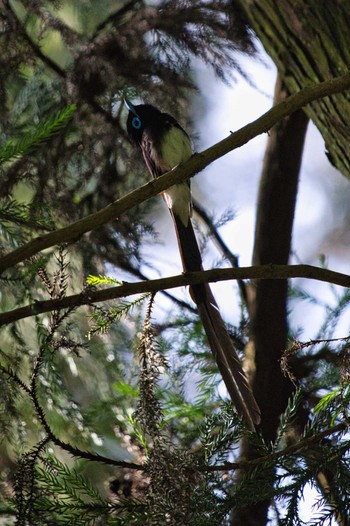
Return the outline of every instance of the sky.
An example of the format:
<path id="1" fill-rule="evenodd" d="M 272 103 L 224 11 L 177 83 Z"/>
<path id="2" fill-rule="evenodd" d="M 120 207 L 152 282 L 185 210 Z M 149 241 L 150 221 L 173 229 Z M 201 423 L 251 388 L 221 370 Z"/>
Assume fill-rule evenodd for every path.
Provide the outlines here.
<path id="1" fill-rule="evenodd" d="M 348 180 L 331 166 L 325 154 L 324 141 L 315 126 L 311 122 L 307 130 L 297 201 L 292 243 L 294 256 L 290 262 L 319 265 L 319 254 L 325 254 L 330 268 L 341 272 L 349 272 L 350 252 L 346 232 L 342 232 L 345 211 L 340 196 L 347 196 L 350 200 L 350 186 Z M 234 220 L 220 229 L 220 233 L 232 251 L 239 256 L 240 266 L 247 266 L 251 264 L 253 245 L 256 206 L 260 173 L 267 139 L 266 134 L 258 137 L 209 166 L 204 173 L 197 176 L 193 185 L 193 195 L 201 197 L 203 203 L 209 211 L 218 215 L 228 208 L 234 209 L 236 215 Z M 220 82 L 205 67 L 197 66 L 197 78 L 200 86 L 199 99 L 200 117 L 197 122 L 199 139 L 196 148 L 203 150 L 248 123 L 256 119 L 271 108 L 276 77 L 276 68 L 268 56 L 261 51 L 261 61 L 245 58 L 240 62 L 254 85 L 249 85 L 246 80 L 238 76 L 235 84 L 227 86 Z M 302 335 L 307 339 L 313 336 L 314 329 L 322 319 L 323 313 L 321 309 L 304 305 L 302 309 L 295 309 L 292 316 L 295 326 L 300 327 Z M 295 283 L 331 303 L 335 301 L 328 285 L 305 280 L 296 280 Z M 221 299 L 221 305 L 226 315 L 232 315 L 232 305 L 227 305 L 227 283 L 215 286 Z M 344 330 L 348 332 L 348 324 Z"/>
<path id="2" fill-rule="evenodd" d="M 201 88 L 200 96 L 205 99 L 207 107 L 198 126 L 200 135 L 199 149 L 204 149 L 228 135 L 230 130 L 234 131 L 257 118 L 271 108 L 276 76 L 275 66 L 264 54 L 265 65 L 248 58 L 241 62 L 258 89 L 251 86 L 241 77 L 234 86 L 226 86 L 211 77 L 212 87 L 208 85 L 208 70 L 198 70 L 198 78 Z M 233 232 L 242 265 L 250 264 L 252 252 L 255 212 L 259 179 L 267 136 L 261 135 L 247 144 L 214 163 L 205 172 L 204 177 L 210 198 L 216 201 L 215 206 L 220 207 L 233 206 L 237 212 L 237 216 L 233 224 L 227 226 L 231 239 Z M 320 220 L 329 212 L 329 178 L 333 187 L 345 184 L 345 178 L 331 166 L 324 152 L 324 142 L 318 131 L 311 122 L 308 128 L 302 166 L 296 213 L 293 244 L 299 258 L 306 262 L 312 260 L 320 247 L 326 229 L 331 227 L 334 218 L 330 217 L 323 229 L 318 228 Z M 221 188 L 231 188 L 232 192 L 223 192 Z M 200 132 L 210 130 L 210 134 Z M 220 232 L 225 236 L 225 229 Z"/>

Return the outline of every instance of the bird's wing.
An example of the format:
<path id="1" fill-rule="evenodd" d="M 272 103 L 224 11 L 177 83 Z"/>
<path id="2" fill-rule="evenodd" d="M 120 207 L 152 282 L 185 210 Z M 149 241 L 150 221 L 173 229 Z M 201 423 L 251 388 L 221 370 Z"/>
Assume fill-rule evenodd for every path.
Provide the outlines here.
<path id="1" fill-rule="evenodd" d="M 155 148 L 155 138 L 150 130 L 146 128 L 143 133 L 141 143 L 141 148 L 145 162 L 149 171 L 153 177 L 157 177 L 170 170 L 191 157 L 192 149 L 190 141 L 186 133 L 179 127 L 173 126 L 168 127 L 160 143 Z M 179 216 L 184 224 L 187 225 L 192 213 L 192 204 L 189 180 L 174 185 L 162 192 L 162 196 L 168 207 L 175 215 Z"/>
<path id="2" fill-rule="evenodd" d="M 157 157 L 154 146 L 154 142 L 153 138 L 148 130 L 144 130 L 142 137 L 141 144 L 141 149 L 145 163 L 150 173 L 154 178 L 158 177 L 167 170 L 163 171 L 160 170 L 156 163 Z"/>

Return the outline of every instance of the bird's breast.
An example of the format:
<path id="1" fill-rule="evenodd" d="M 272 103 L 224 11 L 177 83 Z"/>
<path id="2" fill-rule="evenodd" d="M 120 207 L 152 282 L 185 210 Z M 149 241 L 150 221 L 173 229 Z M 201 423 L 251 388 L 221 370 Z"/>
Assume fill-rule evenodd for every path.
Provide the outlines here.
<path id="1" fill-rule="evenodd" d="M 180 128 L 172 125 L 164 135 L 161 140 L 159 149 L 161 158 L 156 162 L 161 163 L 162 171 L 169 171 L 190 158 L 192 154 L 192 146 L 189 138 L 185 132 Z M 179 216 L 183 224 L 187 226 L 192 211 L 190 187 L 188 182 L 183 182 L 175 185 L 166 190 L 163 194 L 165 202 L 175 215 Z"/>
<path id="2" fill-rule="evenodd" d="M 185 132 L 180 128 L 172 125 L 164 134 L 160 142 L 160 152 L 162 159 L 167 165 L 167 170 L 171 169 L 177 166 L 177 165 L 186 161 L 192 156 L 192 146 L 189 138 Z"/>

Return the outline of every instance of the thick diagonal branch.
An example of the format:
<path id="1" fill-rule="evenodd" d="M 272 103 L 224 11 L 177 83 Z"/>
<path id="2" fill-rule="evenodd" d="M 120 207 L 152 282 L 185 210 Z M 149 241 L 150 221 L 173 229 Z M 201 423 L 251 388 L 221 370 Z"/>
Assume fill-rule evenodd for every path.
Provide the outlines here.
<path id="1" fill-rule="evenodd" d="M 41 300 L 26 306 L 21 307 L 0 314 L 0 326 L 28 317 L 54 310 L 64 309 L 122 298 L 135 294 L 152 293 L 169 289 L 201 283 L 211 283 L 220 281 L 252 279 L 259 280 L 284 280 L 292 278 L 306 278 L 330 283 L 344 287 L 350 288 L 350 275 L 308 265 L 272 265 L 250 267 L 214 269 L 177 275 L 169 277 L 130 283 L 126 282 L 119 286 L 99 290 L 91 289 L 59 299 Z"/>

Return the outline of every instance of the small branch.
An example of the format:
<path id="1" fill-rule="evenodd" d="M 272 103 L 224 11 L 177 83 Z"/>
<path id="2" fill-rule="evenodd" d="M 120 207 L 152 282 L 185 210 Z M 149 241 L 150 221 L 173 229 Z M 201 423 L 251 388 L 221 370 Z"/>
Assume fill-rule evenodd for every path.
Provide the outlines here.
<path id="1" fill-rule="evenodd" d="M 102 463 L 119 467 L 137 470 L 144 470 L 145 466 L 140 464 L 132 463 L 133 462 L 120 461 L 106 457 L 105 456 L 81 450 L 69 444 L 62 441 L 57 437 L 53 433 L 50 428 L 44 428 L 50 431 L 49 436 L 50 441 L 54 443 L 57 446 L 66 451 L 74 457 L 82 458 L 86 459 L 90 461 Z"/>
<path id="2" fill-rule="evenodd" d="M 25 40 L 36 56 L 39 59 L 57 74 L 62 78 L 66 78 L 66 73 L 64 69 L 63 69 L 54 61 L 48 56 L 43 53 L 39 45 L 33 41 L 33 40 L 29 35 L 17 15 L 15 11 L 12 7 L 10 2 L 8 2 L 7 7 L 10 11 L 13 17 L 15 18 L 20 29 L 20 33 L 24 40 Z"/>
<path id="3" fill-rule="evenodd" d="M 232 470 L 245 469 L 256 466 L 265 462 L 270 462 L 286 455 L 296 454 L 329 436 L 335 433 L 341 432 L 347 429 L 346 423 L 341 423 L 314 435 L 310 436 L 279 451 L 260 457 L 245 461 L 235 462 L 229 462 L 219 465 L 196 467 L 195 470 L 204 471 L 227 471 Z M 146 466 L 129 462 L 119 461 L 100 455 L 81 450 L 60 440 L 52 431 L 46 420 L 45 415 L 39 403 L 35 408 L 41 423 L 43 426 L 47 435 L 45 439 L 45 443 L 49 440 L 75 457 L 84 458 L 91 461 L 101 462 L 110 465 L 138 470 L 144 470 Z M 0 364 L 0 370 L 19 385 L 20 388 L 24 389 L 27 393 L 31 395 L 29 388 L 12 372 Z M 343 449 L 346 451 L 350 445 L 345 445 Z"/>
<path id="4" fill-rule="evenodd" d="M 98 24 L 93 35 L 92 36 L 91 40 L 94 40 L 101 32 L 101 31 L 105 29 L 107 25 L 111 23 L 111 24 L 116 20 L 121 19 L 121 17 L 135 8 L 135 4 L 137 4 L 139 0 L 131 0 L 116 11 L 109 14 L 109 16 L 104 20 L 100 23 Z"/>
<path id="5" fill-rule="evenodd" d="M 201 471 L 223 471 L 245 469 L 252 467 L 257 466 L 266 462 L 270 462 L 287 455 L 291 455 L 299 453 L 304 449 L 306 449 L 316 443 L 320 442 L 325 438 L 339 432 L 346 431 L 347 427 L 346 423 L 339 423 L 339 424 L 314 435 L 305 438 L 279 451 L 268 454 L 264 456 L 255 458 L 250 460 L 244 460 L 237 462 L 226 462 L 221 465 L 208 466 L 201 468 Z M 350 442 L 344 448 L 345 451 L 350 448 Z"/>
<path id="6" fill-rule="evenodd" d="M 237 256 L 230 251 L 230 250 L 219 233 L 212 219 L 208 214 L 204 208 L 197 202 L 193 199 L 193 206 L 194 210 L 204 222 L 207 226 L 212 237 L 218 248 L 222 253 L 225 259 L 231 264 L 233 268 L 239 268 L 239 261 Z M 242 299 L 247 305 L 247 293 L 246 289 L 245 284 L 242 280 L 238 280 L 238 285 Z"/>
<path id="7" fill-rule="evenodd" d="M 24 487 L 24 478 L 22 480 L 20 492 L 21 496 L 19 498 L 17 493 L 17 500 L 18 514 L 21 518 L 26 517 L 28 523 L 32 523 L 31 518 L 35 496 L 35 489 L 36 485 L 35 480 L 35 465 L 42 451 L 50 440 L 48 436 L 47 436 L 37 444 L 32 451 L 23 455 L 19 462 L 18 471 L 27 471 L 28 475 L 28 468 L 30 465 L 30 478 L 27 488 Z M 27 494 L 27 498 L 23 498 L 25 493 Z M 17 475 L 21 478 L 21 473 Z M 17 488 L 16 494 L 19 489 Z"/>
<path id="8" fill-rule="evenodd" d="M 180 299 L 164 290 L 161 291 L 161 293 L 170 300 L 178 306 L 182 308 L 187 310 L 188 312 L 195 313 L 197 312 L 196 308 L 186 301 Z M 122 264 L 118 263 L 118 267 L 132 275 L 137 279 L 147 281 L 149 281 L 149 278 L 137 268 L 131 265 L 129 261 L 126 261 L 126 264 Z M 113 264 L 113 258 L 108 257 L 108 261 Z"/>
<path id="9" fill-rule="evenodd" d="M 61 299 L 44 300 L 0 314 L 0 325 L 4 325 L 24 318 L 47 312 L 74 307 L 112 300 L 136 294 L 140 294 L 148 292 L 154 293 L 166 289 L 194 285 L 205 282 L 209 283 L 221 281 L 249 279 L 276 279 L 305 278 L 330 283 L 344 287 L 350 288 L 350 276 L 330 270 L 309 265 L 277 265 L 271 264 L 250 267 L 215 269 L 204 271 L 192 272 L 153 280 L 130 283 L 126 282 L 119 286 L 113 287 L 107 289 L 83 291 L 82 293 L 68 296 Z"/>
<path id="10" fill-rule="evenodd" d="M 25 392 L 30 396 L 31 395 L 31 391 L 27 384 L 25 384 L 17 374 L 11 369 L 1 364 L 0 365 L 0 371 L 13 381 L 15 383 Z"/>
<path id="11" fill-rule="evenodd" d="M 75 241 L 82 235 L 103 225 L 115 219 L 128 210 L 162 192 L 173 185 L 184 181 L 201 171 L 214 161 L 231 151 L 247 143 L 256 136 L 269 131 L 271 127 L 285 117 L 315 100 L 350 89 L 350 72 L 348 74 L 308 87 L 293 95 L 271 109 L 255 121 L 247 125 L 201 153 L 195 154 L 185 163 L 173 170 L 149 182 L 97 212 L 86 217 L 68 226 L 34 239 L 25 245 L 1 258 L 0 263 L 0 272 L 5 270 L 45 249 L 58 244 Z"/>
<path id="12" fill-rule="evenodd" d="M 81 450 L 59 439 L 52 431 L 46 419 L 45 413 L 39 402 L 35 388 L 30 389 L 13 371 L 0 364 L 0 371 L 19 386 L 18 387 L 28 394 L 34 406 L 37 415 L 46 433 L 45 444 L 49 441 L 53 442 L 57 446 L 66 451 L 75 457 L 84 458 L 88 460 L 103 463 L 120 467 L 138 470 L 143 470 L 146 468 L 141 465 L 129 462 L 119 461 L 97 454 Z"/>
<path id="13" fill-rule="evenodd" d="M 30 37 L 25 28 L 17 16 L 9 2 L 8 6 L 12 14 L 15 18 L 18 24 L 22 36 L 32 50 L 37 59 L 41 60 L 44 64 L 57 74 L 61 79 L 66 80 L 68 75 L 66 70 L 64 69 L 57 63 L 42 51 L 41 47 Z M 87 96 L 83 96 L 84 100 L 90 105 L 92 109 L 103 116 L 107 122 L 114 126 L 118 126 L 120 131 L 122 131 L 118 121 L 93 98 Z M 72 30 L 65 25 L 64 27 L 64 31 L 68 31 L 73 34 Z"/>
<path id="14" fill-rule="evenodd" d="M 222 253 L 225 259 L 235 268 L 239 268 L 238 257 L 232 253 L 228 247 L 219 233 L 212 219 L 204 208 L 193 198 L 193 208 L 196 213 L 203 221 L 206 225 L 209 231 L 210 236 L 212 236 L 218 248 Z"/>

